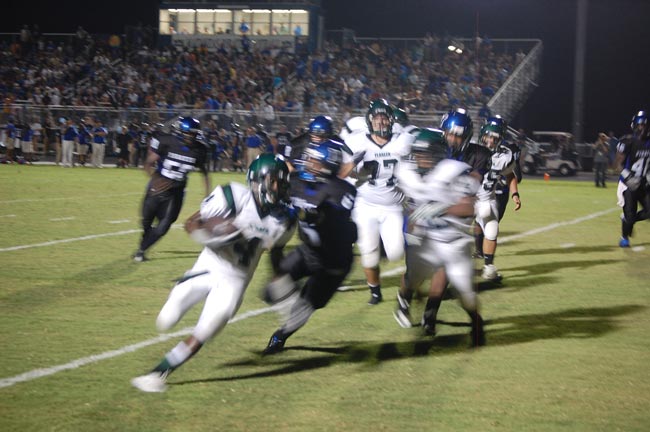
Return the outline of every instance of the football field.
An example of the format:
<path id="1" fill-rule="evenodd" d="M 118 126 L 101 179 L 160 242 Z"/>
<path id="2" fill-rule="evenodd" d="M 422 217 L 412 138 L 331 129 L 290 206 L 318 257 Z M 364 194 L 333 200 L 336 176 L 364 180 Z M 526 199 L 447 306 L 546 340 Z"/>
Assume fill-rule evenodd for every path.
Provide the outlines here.
<path id="1" fill-rule="evenodd" d="M 170 376 L 167 393 L 145 394 L 131 387 L 129 379 L 148 371 L 189 331 L 200 313 L 200 305 L 188 313 L 171 335 L 158 335 L 154 321 L 176 279 L 192 266 L 201 248 L 179 227 L 199 206 L 203 189 L 198 173 L 191 176 L 183 209 L 176 226 L 148 253 L 150 261 L 135 264 L 130 258 L 139 241 L 139 209 L 147 178 L 142 170 L 73 168 L 0 165 L 0 431 L 379 431 L 436 430 L 646 431 L 650 422 L 650 222 L 637 223 L 631 249 L 619 249 L 620 222 L 613 181 L 605 189 L 593 187 L 593 182 L 527 179 L 520 186 L 522 209 L 515 214 L 511 202 L 502 225 L 495 263 L 504 277 L 502 284 L 479 284 L 482 312 L 486 322 L 487 346 L 470 351 L 468 318 L 453 298 L 442 303 L 436 338 L 425 337 L 419 327 L 401 329 L 392 317 L 403 262 L 382 263 L 384 302 L 372 308 L 366 304 L 369 296 L 358 259 L 346 283 L 347 291 L 337 293 L 327 307 L 315 313 L 307 325 L 288 340 L 286 352 L 265 358 L 259 355 L 282 318 L 259 299 L 260 289 L 270 276 L 268 257 L 264 255 L 237 317 L 196 356 Z M 244 182 L 243 174 L 212 174 L 212 185 L 233 181 Z M 414 317 L 419 317 L 424 304 L 415 303 Z"/>

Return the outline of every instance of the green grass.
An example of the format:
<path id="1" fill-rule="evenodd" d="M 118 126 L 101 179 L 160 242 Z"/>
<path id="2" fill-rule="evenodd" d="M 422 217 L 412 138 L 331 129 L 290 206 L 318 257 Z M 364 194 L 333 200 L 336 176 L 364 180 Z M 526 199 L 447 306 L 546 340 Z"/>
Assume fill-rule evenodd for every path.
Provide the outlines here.
<path id="1" fill-rule="evenodd" d="M 617 245 L 620 228 L 614 183 L 607 189 L 595 189 L 591 182 L 525 180 L 520 188 L 524 207 L 517 214 L 510 208 L 501 228 L 503 239 L 557 222 L 566 222 L 601 211 L 613 210 L 591 219 L 506 241 L 498 249 L 496 263 L 506 278 L 501 286 L 482 287 L 480 298 L 487 325 L 487 347 L 469 351 L 467 318 L 455 301 L 444 301 L 438 318 L 445 322 L 434 339 L 422 337 L 420 328 L 400 329 L 391 316 L 399 276 L 383 278 L 386 302 L 369 308 L 358 262 L 346 283 L 361 287 L 338 295 L 289 341 L 287 352 L 266 359 L 258 355 L 279 322 L 277 314 L 265 314 L 231 324 L 194 358 L 171 376 L 169 392 L 145 395 L 130 387 L 129 379 L 150 369 L 176 341 L 167 341 L 134 352 L 0 389 L 0 431 L 164 431 L 213 430 L 236 431 L 555 430 L 578 431 L 647 430 L 650 419 L 649 337 L 650 331 L 650 223 L 639 223 L 631 243 L 645 250 L 621 250 Z M 152 249 L 150 262 L 135 265 L 130 259 L 140 234 L 132 233 L 0 253 L 0 315 L 1 379 L 112 350 L 155 337 L 154 320 L 176 278 L 191 266 L 201 248 L 176 227 Z M 77 169 L 37 166 L 0 166 L 0 248 L 138 229 L 139 208 L 146 180 L 142 171 Z M 270 273 L 265 257 L 239 313 L 265 307 L 256 294 Z M 195 211 L 201 199 L 200 175 L 193 174 L 180 221 Z M 213 175 L 213 184 L 245 180 L 240 174 Z M 201 308 L 194 308 L 177 327 L 193 326 Z M 402 263 L 383 263 L 383 270 L 399 267 Z M 117 225 L 107 221 L 131 220 Z"/>

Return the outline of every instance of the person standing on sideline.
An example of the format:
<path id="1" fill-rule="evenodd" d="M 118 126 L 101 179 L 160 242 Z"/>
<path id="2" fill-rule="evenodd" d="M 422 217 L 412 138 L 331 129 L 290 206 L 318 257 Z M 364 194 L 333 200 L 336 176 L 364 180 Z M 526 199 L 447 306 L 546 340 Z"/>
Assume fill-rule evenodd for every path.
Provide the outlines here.
<path id="1" fill-rule="evenodd" d="M 250 127 L 247 129 L 247 133 L 245 141 L 246 153 L 246 159 L 245 164 L 250 165 L 264 150 L 262 138 L 256 133 L 255 128 Z"/>
<path id="2" fill-rule="evenodd" d="M 595 187 L 607 187 L 605 182 L 608 165 L 608 143 L 609 137 L 604 133 L 599 133 L 597 139 L 593 145 L 594 157 Z"/>
<path id="3" fill-rule="evenodd" d="M 78 140 L 79 133 L 72 119 L 69 118 L 65 120 L 65 124 L 63 129 L 62 140 L 62 149 L 61 162 L 63 167 L 74 167 L 73 152 L 75 144 Z"/>
<path id="4" fill-rule="evenodd" d="M 108 133 L 107 129 L 103 127 L 102 121 L 98 119 L 95 123 L 95 127 L 93 130 L 93 136 L 92 153 L 91 157 L 93 166 L 97 168 L 103 168 L 103 164 L 105 152 L 106 137 Z"/>
<path id="5" fill-rule="evenodd" d="M 132 140 L 132 137 L 129 131 L 127 126 L 121 126 L 121 133 L 118 134 L 116 138 L 117 144 L 119 151 L 117 166 L 119 168 L 127 168 L 130 160 L 129 153 L 130 144 Z"/>
<path id="6" fill-rule="evenodd" d="M 245 291 L 252 278 L 263 251 L 287 242 L 293 235 L 294 219 L 286 203 L 289 186 L 289 172 L 285 162 L 271 154 L 263 154 L 252 163 L 247 173 L 248 187 L 236 182 L 217 187 L 201 204 L 200 209 L 185 222 L 185 229 L 193 239 L 205 246 L 192 269 L 186 272 L 173 288 L 156 321 L 157 329 L 162 332 L 170 330 L 196 303 L 204 301 L 203 309 L 191 335 L 168 352 L 153 370 L 130 381 L 133 386 L 144 392 L 164 392 L 167 387 L 167 377 L 196 354 L 206 343 L 217 335 L 235 315 L 242 302 Z"/>
<path id="7" fill-rule="evenodd" d="M 145 253 L 149 248 L 167 233 L 171 226 L 177 219 L 182 207 L 188 175 L 196 167 L 203 173 L 206 197 L 210 192 L 210 184 L 207 166 L 208 160 L 208 146 L 197 137 L 201 132 L 199 120 L 189 117 L 181 117 L 172 125 L 173 134 L 162 135 L 152 143 L 151 149 L 145 162 L 144 168 L 151 178 L 147 186 L 147 190 L 142 205 L 142 221 L 143 233 L 138 249 L 133 256 L 134 262 L 141 262 L 146 260 Z M 159 222 L 154 228 L 152 224 L 156 218 Z"/>

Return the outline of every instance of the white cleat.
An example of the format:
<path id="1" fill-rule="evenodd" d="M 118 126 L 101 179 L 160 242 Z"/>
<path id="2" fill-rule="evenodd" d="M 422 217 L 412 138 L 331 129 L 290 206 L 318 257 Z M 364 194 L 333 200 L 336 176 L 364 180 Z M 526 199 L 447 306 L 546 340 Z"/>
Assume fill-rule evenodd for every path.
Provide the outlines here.
<path id="1" fill-rule="evenodd" d="M 166 379 L 164 375 L 158 372 L 151 372 L 151 373 L 133 378 L 130 383 L 136 388 L 144 392 L 162 392 L 166 391 L 167 387 L 166 383 Z"/>
<path id="2" fill-rule="evenodd" d="M 482 278 L 489 281 L 493 281 L 499 279 L 500 275 L 497 270 L 496 266 L 492 264 L 488 265 L 484 265 L 482 273 Z"/>

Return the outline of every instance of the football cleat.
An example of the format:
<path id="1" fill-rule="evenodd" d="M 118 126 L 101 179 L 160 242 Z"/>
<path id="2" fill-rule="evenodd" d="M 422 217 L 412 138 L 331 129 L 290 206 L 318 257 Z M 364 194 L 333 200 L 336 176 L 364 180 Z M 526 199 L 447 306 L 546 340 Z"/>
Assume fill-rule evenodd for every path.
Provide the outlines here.
<path id="1" fill-rule="evenodd" d="M 487 264 L 486 266 L 485 264 L 482 273 L 482 278 L 489 281 L 494 281 L 500 279 L 500 275 L 497 270 L 496 266 L 492 264 Z"/>
<path id="2" fill-rule="evenodd" d="M 370 300 L 368 301 L 368 305 L 376 305 L 382 302 L 383 300 L 383 298 L 381 294 L 379 293 L 372 293 L 371 296 Z"/>
<path id="3" fill-rule="evenodd" d="M 630 247 L 630 242 L 628 238 L 626 238 L 622 237 L 619 242 L 619 246 L 622 248 L 626 248 Z"/>
<path id="4" fill-rule="evenodd" d="M 284 347 L 286 340 L 278 336 L 276 331 L 276 334 L 273 334 L 269 341 L 267 347 L 263 350 L 262 355 L 270 355 L 278 353 L 284 350 Z"/>
<path id="5" fill-rule="evenodd" d="M 436 326 L 435 322 L 431 322 L 423 318 L 421 325 L 426 336 L 435 336 L 436 332 Z"/>
<path id="6" fill-rule="evenodd" d="M 412 325 L 409 308 L 410 306 L 408 301 L 401 296 L 399 292 L 397 294 L 398 305 L 397 309 L 393 313 L 393 315 L 398 324 L 403 328 L 411 328 Z"/>
<path id="7" fill-rule="evenodd" d="M 136 388 L 144 392 L 162 392 L 166 391 L 167 387 L 166 382 L 166 375 L 159 372 L 151 372 L 151 373 L 133 378 L 130 383 Z"/>
<path id="8" fill-rule="evenodd" d="M 147 260 L 145 256 L 143 251 L 139 250 L 133 255 L 133 261 L 136 262 L 142 262 Z"/>

